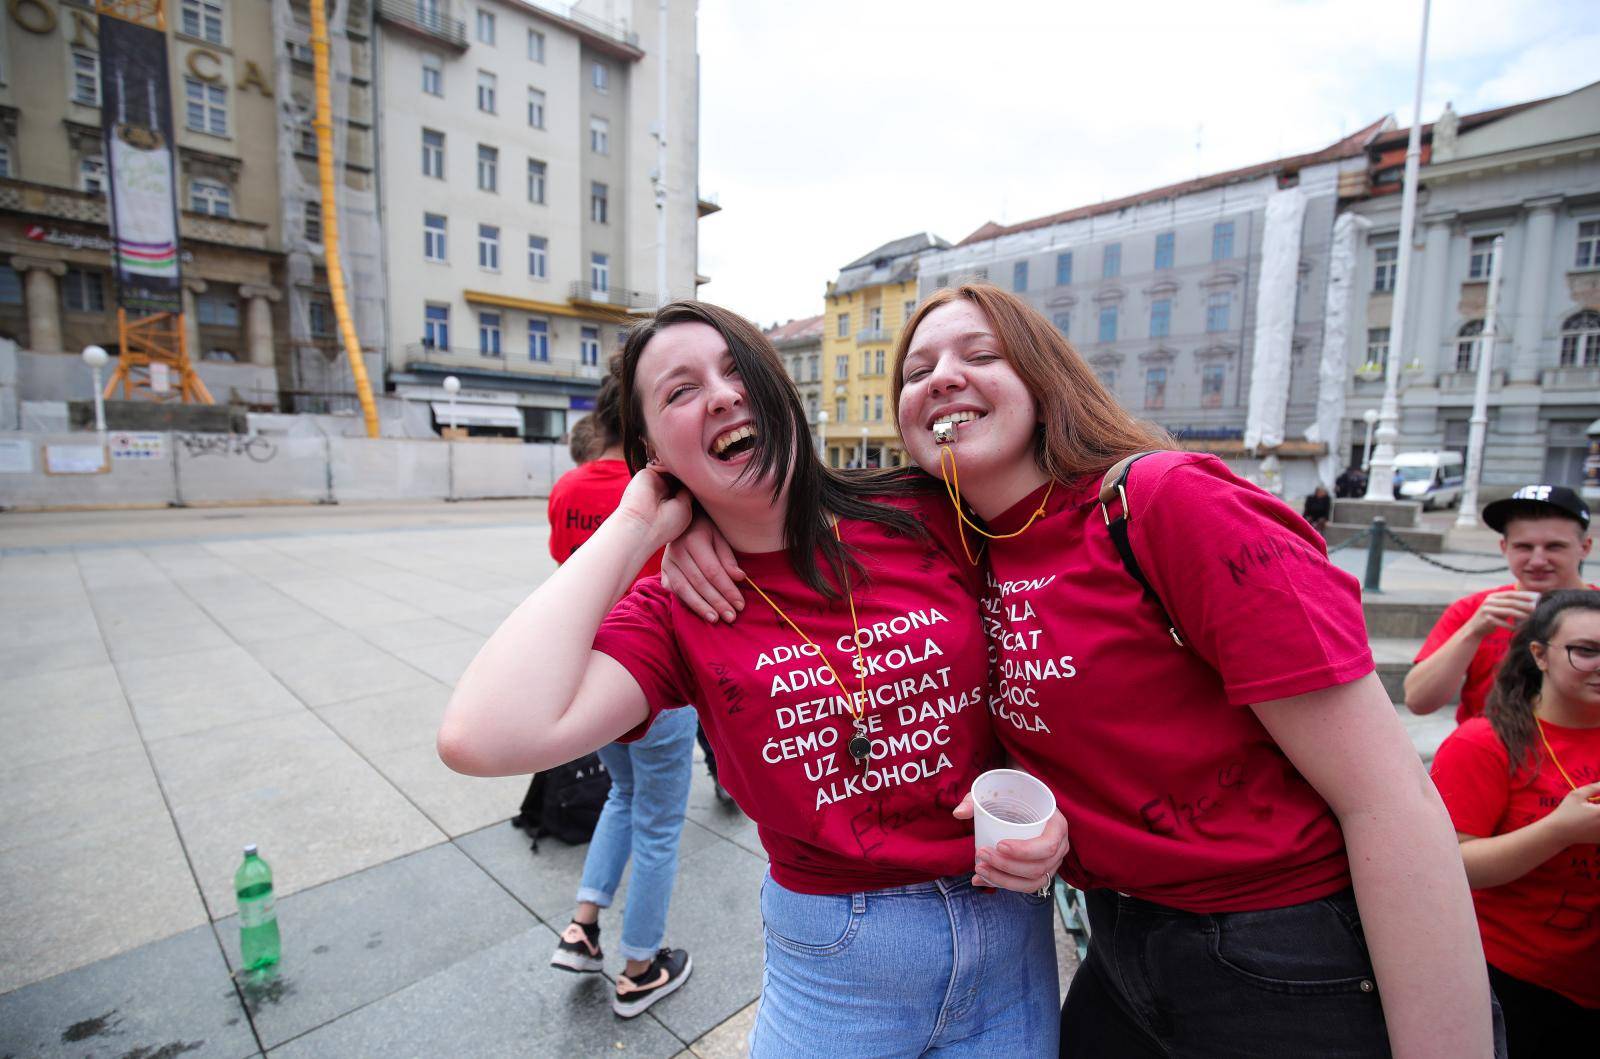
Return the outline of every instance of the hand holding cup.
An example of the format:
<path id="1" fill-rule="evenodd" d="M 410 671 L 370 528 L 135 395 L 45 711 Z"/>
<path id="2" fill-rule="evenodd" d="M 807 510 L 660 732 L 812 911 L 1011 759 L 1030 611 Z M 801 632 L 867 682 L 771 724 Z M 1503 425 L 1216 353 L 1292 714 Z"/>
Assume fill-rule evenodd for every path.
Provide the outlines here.
<path id="1" fill-rule="evenodd" d="M 976 851 L 974 885 L 997 887 L 1025 893 L 1038 892 L 1050 883 L 1070 847 L 1067 824 L 1048 788 L 1035 778 L 1016 770 L 1000 769 L 981 775 L 953 814 L 960 819 L 974 819 Z"/>

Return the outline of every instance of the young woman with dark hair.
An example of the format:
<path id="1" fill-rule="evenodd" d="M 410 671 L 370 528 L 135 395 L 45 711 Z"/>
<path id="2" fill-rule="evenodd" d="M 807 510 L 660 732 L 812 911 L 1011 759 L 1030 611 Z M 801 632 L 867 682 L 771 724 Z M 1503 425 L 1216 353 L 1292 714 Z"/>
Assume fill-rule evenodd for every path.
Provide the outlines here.
<path id="1" fill-rule="evenodd" d="M 973 563 L 986 554 L 985 622 L 998 670 L 991 710 L 1009 757 L 1051 786 L 1074 834 L 1062 875 L 1086 892 L 1093 941 L 1062 1010 L 1061 1054 L 1071 1056 L 1251 1056 L 1490 1055 L 1491 1001 L 1461 863 L 1445 812 L 1373 671 L 1356 581 L 1328 562 L 1323 541 L 1298 514 L 1209 455 L 1163 450 L 1118 467 L 1137 453 L 1174 448 L 1170 437 L 1130 416 L 1058 330 L 1022 300 L 989 284 L 937 291 L 918 307 L 901 332 L 892 375 L 900 434 L 914 463 L 945 481 Z M 731 585 L 696 543 L 683 564 L 664 564 L 714 607 L 730 597 Z M 1112 530 L 1123 530 L 1141 582 L 1124 560 Z"/>
<path id="2" fill-rule="evenodd" d="M 715 306 L 679 301 L 631 330 L 620 360 L 623 454 L 635 473 L 615 514 L 505 622 L 462 675 L 440 730 L 440 754 L 451 768 L 474 775 L 515 774 L 570 759 L 614 739 L 636 740 L 663 712 L 692 701 L 716 750 L 723 784 L 757 825 L 771 865 L 760 897 L 767 938 L 763 993 L 751 1044 L 753 1056 L 1041 1055 L 1055 1052 L 1057 992 L 1049 894 L 975 890 L 972 831 L 951 812 L 999 753 L 987 711 L 988 657 L 977 610 L 978 574 L 962 559 L 948 510 L 924 479 L 844 476 L 823 467 L 813 453 L 801 404 L 769 342 L 747 321 Z M 649 578 L 629 586 L 644 558 L 681 533 L 697 504 L 721 531 L 761 598 L 730 625 L 709 625 Z M 1047 884 L 1066 848 L 1065 824 L 1057 813 L 1041 838 L 1018 844 L 1034 891 Z"/>
<path id="3" fill-rule="evenodd" d="M 1550 1056 L 1565 1059 L 1600 1041 L 1600 591 L 1570 590 L 1548 593 L 1515 633 L 1489 698 L 1485 717 L 1467 720 L 1448 737 L 1435 756 L 1432 774 L 1456 827 L 1486 953 L 1490 980 L 1504 1010 L 1510 1059 Z"/>

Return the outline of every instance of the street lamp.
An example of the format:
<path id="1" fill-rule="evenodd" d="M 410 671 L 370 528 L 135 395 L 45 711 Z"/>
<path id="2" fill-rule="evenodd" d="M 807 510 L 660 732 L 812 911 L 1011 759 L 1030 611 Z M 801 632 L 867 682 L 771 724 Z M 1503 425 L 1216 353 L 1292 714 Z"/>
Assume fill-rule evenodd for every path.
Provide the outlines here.
<path id="1" fill-rule="evenodd" d="M 1362 471 L 1369 471 L 1374 427 L 1380 417 L 1377 409 L 1369 408 L 1363 414 L 1363 419 L 1366 425 L 1366 431 L 1362 462 Z"/>
<path id="2" fill-rule="evenodd" d="M 864 469 L 867 467 L 867 445 L 869 430 L 864 425 L 861 429 L 861 441 L 859 466 Z"/>
<path id="3" fill-rule="evenodd" d="M 457 419 L 455 406 L 456 396 L 460 390 L 461 386 L 460 380 L 455 375 L 449 375 L 444 378 L 442 385 L 447 394 L 448 402 L 449 428 L 454 429 L 457 425 Z"/>
<path id="4" fill-rule="evenodd" d="M 826 432 L 829 415 L 826 410 L 819 410 L 817 414 L 818 438 L 817 443 L 818 459 L 826 462 Z"/>
<path id="5" fill-rule="evenodd" d="M 81 357 L 91 370 L 93 383 L 96 430 L 101 444 L 105 444 L 106 425 L 104 409 L 104 402 L 101 383 L 101 371 L 108 361 L 109 356 L 106 350 L 98 345 L 90 345 L 82 349 Z"/>

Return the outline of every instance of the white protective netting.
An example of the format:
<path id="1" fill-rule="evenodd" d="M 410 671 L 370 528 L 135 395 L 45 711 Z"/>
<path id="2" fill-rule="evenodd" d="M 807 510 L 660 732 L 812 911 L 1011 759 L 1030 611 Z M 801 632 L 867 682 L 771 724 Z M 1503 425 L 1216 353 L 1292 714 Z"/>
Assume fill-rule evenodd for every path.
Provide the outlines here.
<path id="1" fill-rule="evenodd" d="M 1302 189 L 1295 187 L 1274 191 L 1266 205 L 1252 367 L 1244 441 L 1247 450 L 1276 447 L 1283 444 L 1290 382 L 1291 358 L 1302 231 L 1307 199 Z"/>
<path id="2" fill-rule="evenodd" d="M 1339 450 L 1340 432 L 1345 410 L 1349 339 L 1354 308 L 1353 293 L 1357 254 L 1362 235 L 1371 225 L 1371 221 L 1348 211 L 1335 222 L 1330 253 L 1324 317 L 1324 327 L 1315 418 L 1303 434 L 1308 441 L 1325 443 L 1328 451 L 1317 461 L 1318 481 L 1331 490 L 1339 472 L 1342 456 Z"/>

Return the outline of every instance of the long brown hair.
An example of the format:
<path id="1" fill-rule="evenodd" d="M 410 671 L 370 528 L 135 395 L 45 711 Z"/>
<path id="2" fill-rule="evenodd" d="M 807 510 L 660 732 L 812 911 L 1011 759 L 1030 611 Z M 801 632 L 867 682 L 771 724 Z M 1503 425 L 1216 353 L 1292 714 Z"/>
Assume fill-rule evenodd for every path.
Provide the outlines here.
<path id="1" fill-rule="evenodd" d="M 911 537 L 926 536 L 923 525 L 902 509 L 871 501 L 872 496 L 911 494 L 933 485 L 925 476 L 908 474 L 845 475 L 824 465 L 814 451 L 801 399 L 785 373 L 778 352 L 756 326 L 736 313 L 708 303 L 686 300 L 667 304 L 628 330 L 622 352 L 612 366 L 620 381 L 621 439 L 628 466 L 636 474 L 648 461 L 640 395 L 634 385 L 639 360 L 650 340 L 668 326 L 692 322 L 706 323 L 721 335 L 740 374 L 756 434 L 754 456 L 739 479 L 755 482 L 770 478 L 772 500 L 778 501 L 787 478 L 789 493 L 784 519 L 785 538 L 795 569 L 810 587 L 829 598 L 837 598 L 847 566 L 858 580 L 865 572 L 834 535 L 828 515 L 876 522 Z M 821 551 L 832 574 L 832 583 L 825 579 L 815 557 Z"/>
<path id="2" fill-rule="evenodd" d="M 1530 617 L 1516 629 L 1500 667 L 1485 707 L 1485 716 L 1507 750 L 1512 776 L 1524 765 L 1536 776 L 1540 759 L 1535 749 L 1537 742 L 1537 726 L 1534 710 L 1543 686 L 1544 675 L 1531 651 L 1531 644 L 1548 645 L 1558 629 L 1563 615 L 1574 608 L 1600 611 L 1600 592 L 1589 590 L 1563 590 L 1545 594 Z"/>
<path id="3" fill-rule="evenodd" d="M 1129 415 L 1103 385 L 1080 354 L 1047 319 L 1021 299 L 991 284 L 979 283 L 938 290 L 920 304 L 902 331 L 895 352 L 892 386 L 896 411 L 904 384 L 903 364 L 919 324 L 935 309 L 963 298 L 981 309 L 999 340 L 999 349 L 1040 406 L 1042 422 L 1035 439 L 1035 457 L 1041 469 L 1052 478 L 1064 480 L 1104 470 L 1121 459 L 1136 452 L 1175 447 L 1175 441 L 1162 429 Z"/>

